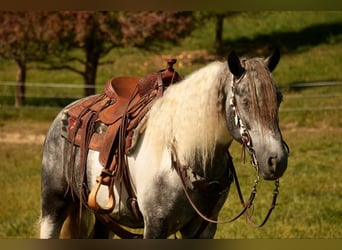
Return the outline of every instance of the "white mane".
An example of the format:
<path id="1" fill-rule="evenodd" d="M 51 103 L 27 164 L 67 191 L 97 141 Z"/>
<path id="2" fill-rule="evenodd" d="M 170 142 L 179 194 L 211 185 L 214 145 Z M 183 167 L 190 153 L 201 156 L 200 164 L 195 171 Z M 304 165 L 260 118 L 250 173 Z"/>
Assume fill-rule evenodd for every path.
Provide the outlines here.
<path id="1" fill-rule="evenodd" d="M 179 160 L 186 164 L 194 163 L 195 160 L 201 160 L 203 164 L 210 162 L 216 146 L 219 143 L 227 143 L 232 139 L 228 133 L 225 115 L 225 104 L 226 96 L 229 92 L 228 88 L 231 77 L 226 63 L 220 62 L 213 62 L 188 76 L 185 80 L 169 87 L 165 92 L 164 96 L 156 101 L 153 105 L 150 111 L 147 125 L 146 136 L 149 139 L 157 153 L 162 151 L 166 145 L 168 147 L 175 141 L 175 146 Z"/>

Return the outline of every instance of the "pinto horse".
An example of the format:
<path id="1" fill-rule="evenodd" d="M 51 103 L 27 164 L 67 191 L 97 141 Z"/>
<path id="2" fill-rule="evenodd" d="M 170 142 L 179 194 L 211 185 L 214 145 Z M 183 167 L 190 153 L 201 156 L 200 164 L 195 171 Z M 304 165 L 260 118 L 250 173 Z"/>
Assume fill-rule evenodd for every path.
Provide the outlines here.
<path id="1" fill-rule="evenodd" d="M 278 180 L 286 171 L 288 159 L 288 152 L 279 127 L 278 110 L 283 97 L 275 85 L 271 73 L 278 63 L 280 55 L 277 49 L 273 54 L 266 58 L 239 58 L 233 51 L 225 62 L 213 62 L 194 72 L 178 83 L 168 87 L 162 96 L 155 101 L 146 115 L 145 128 L 132 152 L 127 155 L 127 169 L 132 186 L 134 190 L 142 219 L 137 220 L 132 214 L 125 201 L 129 195 L 119 182 L 114 184 L 113 189 L 117 201 L 110 215 L 118 224 L 131 228 L 143 228 L 143 238 L 166 238 L 179 231 L 183 238 L 213 238 L 217 228 L 217 223 L 206 223 L 189 203 L 189 199 L 201 211 L 213 220 L 217 220 L 219 212 L 226 201 L 233 178 L 231 157 L 228 150 L 233 140 L 238 141 L 250 153 L 258 175 L 266 180 Z M 93 211 L 83 207 L 80 217 L 80 204 L 74 196 L 68 192 L 67 161 L 71 147 L 76 148 L 75 167 L 76 171 L 79 166 L 79 152 L 76 147 L 61 136 L 63 109 L 54 120 L 48 132 L 44 146 L 42 170 L 40 238 L 57 238 L 65 235 L 78 238 L 89 237 L 108 236 L 108 232 L 96 218 Z M 86 183 L 75 183 L 76 186 L 87 185 L 90 190 L 96 185 L 95 177 L 101 172 L 102 166 L 99 161 L 99 151 L 89 150 L 87 156 Z M 97 198 L 104 203 L 108 197 L 108 190 L 100 190 Z M 208 189 L 198 183 L 207 184 Z"/>

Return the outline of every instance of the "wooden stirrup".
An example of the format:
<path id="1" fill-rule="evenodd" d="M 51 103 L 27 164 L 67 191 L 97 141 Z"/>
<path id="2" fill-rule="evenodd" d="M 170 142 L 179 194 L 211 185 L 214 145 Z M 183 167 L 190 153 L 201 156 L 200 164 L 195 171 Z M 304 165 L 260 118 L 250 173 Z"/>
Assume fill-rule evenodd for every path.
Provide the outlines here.
<path id="1" fill-rule="evenodd" d="M 105 182 L 104 182 L 102 176 L 97 176 L 96 179 L 97 184 L 96 185 L 92 190 L 89 195 L 88 200 L 88 205 L 91 209 L 97 213 L 107 213 L 111 212 L 114 208 L 115 204 L 115 199 L 113 191 L 110 184 Z M 108 202 L 107 203 L 105 207 L 100 206 L 96 200 L 98 192 L 102 184 L 108 186 L 109 196 Z"/>

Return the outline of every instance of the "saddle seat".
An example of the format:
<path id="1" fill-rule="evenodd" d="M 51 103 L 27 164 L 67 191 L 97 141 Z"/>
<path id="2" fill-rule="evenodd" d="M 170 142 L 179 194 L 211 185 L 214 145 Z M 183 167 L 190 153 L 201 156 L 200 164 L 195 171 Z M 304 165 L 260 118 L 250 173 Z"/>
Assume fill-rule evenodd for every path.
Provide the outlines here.
<path id="1" fill-rule="evenodd" d="M 141 78 L 137 77 L 132 77 L 123 76 L 119 77 L 115 77 L 110 80 L 105 86 L 104 90 L 106 94 L 109 98 L 115 98 L 119 97 L 127 99 L 129 99 Z"/>

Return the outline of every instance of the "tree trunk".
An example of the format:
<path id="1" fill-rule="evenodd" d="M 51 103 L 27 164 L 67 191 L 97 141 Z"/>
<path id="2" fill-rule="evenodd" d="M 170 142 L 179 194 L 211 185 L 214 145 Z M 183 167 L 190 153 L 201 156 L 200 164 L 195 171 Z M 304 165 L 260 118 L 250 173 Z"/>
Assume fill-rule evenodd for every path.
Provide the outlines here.
<path id="1" fill-rule="evenodd" d="M 85 67 L 84 78 L 84 85 L 85 83 L 84 91 L 84 95 L 87 96 L 95 94 L 96 77 L 97 69 L 99 58 L 94 58 L 90 59 L 87 55 L 87 59 Z"/>
<path id="2" fill-rule="evenodd" d="M 223 40 L 222 41 L 223 34 L 223 30 L 224 14 L 217 14 L 216 17 L 216 27 L 215 42 L 215 46 L 216 54 L 220 54 L 221 50 L 222 50 Z"/>
<path id="3" fill-rule="evenodd" d="M 26 73 L 26 63 L 23 61 L 18 60 L 16 61 L 17 65 L 17 69 L 16 82 L 17 82 L 16 86 L 15 99 L 15 106 L 18 107 L 23 106 L 25 101 L 25 91 Z"/>
<path id="4" fill-rule="evenodd" d="M 84 95 L 87 96 L 95 94 L 96 77 L 98 64 L 99 64 L 100 57 L 100 53 L 101 41 L 96 40 L 96 38 L 91 36 L 90 36 L 87 42 L 86 43 L 85 49 L 86 57 L 86 62 L 85 66 L 84 79 L 85 86 L 84 91 Z"/>

